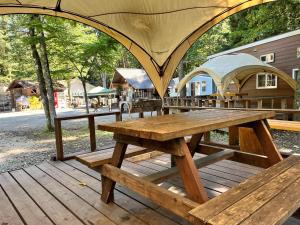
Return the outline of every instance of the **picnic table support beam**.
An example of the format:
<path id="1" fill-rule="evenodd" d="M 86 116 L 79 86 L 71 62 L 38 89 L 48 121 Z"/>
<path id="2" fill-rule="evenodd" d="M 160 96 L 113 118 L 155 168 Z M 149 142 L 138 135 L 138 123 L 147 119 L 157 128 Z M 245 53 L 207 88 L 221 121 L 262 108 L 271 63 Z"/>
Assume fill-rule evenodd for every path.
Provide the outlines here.
<path id="1" fill-rule="evenodd" d="M 229 145 L 235 146 L 236 144 L 236 146 L 239 145 L 239 128 L 236 126 L 232 126 L 228 128 L 229 130 Z"/>
<path id="2" fill-rule="evenodd" d="M 112 202 L 114 199 L 114 195 L 113 193 L 116 182 L 114 181 L 102 174 L 101 176 L 102 182 L 102 192 L 101 199 L 106 203 Z M 117 142 L 114 150 L 112 158 L 111 165 L 115 167 L 120 168 L 124 158 L 126 152 L 127 146 L 127 144 Z"/>
<path id="3" fill-rule="evenodd" d="M 173 147 L 176 148 L 180 148 L 183 153 L 184 151 L 185 156 L 174 156 L 176 163 L 177 166 L 184 184 L 185 189 L 188 197 L 192 200 L 199 203 L 203 203 L 207 201 L 208 201 L 208 197 L 200 178 L 199 179 L 199 174 L 191 155 L 190 151 L 184 139 L 185 138 L 179 138 L 181 139 L 177 139 L 178 143 L 174 143 Z"/>
<path id="4" fill-rule="evenodd" d="M 264 121 L 257 121 L 252 123 L 253 124 L 252 126 L 259 140 L 262 140 L 260 143 L 264 152 L 264 155 L 266 155 L 271 166 L 272 165 L 273 165 L 283 160 L 283 159 L 280 153 L 277 149 L 277 148 L 272 139 L 272 137 L 268 128 Z"/>

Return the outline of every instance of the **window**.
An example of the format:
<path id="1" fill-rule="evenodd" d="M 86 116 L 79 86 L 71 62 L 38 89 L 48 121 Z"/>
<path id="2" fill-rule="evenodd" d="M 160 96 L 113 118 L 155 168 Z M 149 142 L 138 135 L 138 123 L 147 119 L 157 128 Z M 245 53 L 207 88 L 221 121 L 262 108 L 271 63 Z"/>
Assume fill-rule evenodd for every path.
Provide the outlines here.
<path id="1" fill-rule="evenodd" d="M 300 47 L 298 47 L 297 50 L 297 59 L 300 59 Z"/>
<path id="2" fill-rule="evenodd" d="M 256 88 L 259 89 L 276 88 L 277 88 L 277 76 L 270 73 L 259 73 L 258 75 L 257 73 L 256 84 Z"/>
<path id="3" fill-rule="evenodd" d="M 268 53 L 270 54 L 262 55 L 261 54 L 260 59 L 262 62 L 269 63 L 276 61 L 275 60 L 275 54 L 273 53 Z"/>
<path id="4" fill-rule="evenodd" d="M 191 85 L 191 96 L 194 97 L 195 95 L 195 82 L 192 82 Z"/>
<path id="5" fill-rule="evenodd" d="M 201 90 L 204 94 L 206 91 L 206 81 L 202 81 L 201 84 Z"/>
<path id="6" fill-rule="evenodd" d="M 293 79 L 297 81 L 298 80 L 300 80 L 299 71 L 298 67 L 297 69 L 293 69 L 293 71 L 292 75 Z"/>
<path id="7" fill-rule="evenodd" d="M 196 82 L 195 89 L 195 96 L 199 96 L 200 94 L 200 82 Z"/>

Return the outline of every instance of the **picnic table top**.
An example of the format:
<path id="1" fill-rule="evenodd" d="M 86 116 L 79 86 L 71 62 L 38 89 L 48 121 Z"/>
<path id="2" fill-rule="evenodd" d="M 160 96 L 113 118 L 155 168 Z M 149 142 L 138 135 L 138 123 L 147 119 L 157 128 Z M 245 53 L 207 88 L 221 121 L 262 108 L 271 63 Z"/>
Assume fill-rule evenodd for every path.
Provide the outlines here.
<path id="1" fill-rule="evenodd" d="M 270 118 L 275 116 L 275 112 L 269 111 L 248 111 L 228 110 L 208 109 L 210 110 L 193 111 L 185 113 L 167 115 L 159 116 L 127 121 L 123 121 L 98 125 L 98 129 L 102 130 L 135 137 L 160 141 L 165 141 L 200 133 L 211 131 L 213 130 L 227 127 L 255 121 Z"/>

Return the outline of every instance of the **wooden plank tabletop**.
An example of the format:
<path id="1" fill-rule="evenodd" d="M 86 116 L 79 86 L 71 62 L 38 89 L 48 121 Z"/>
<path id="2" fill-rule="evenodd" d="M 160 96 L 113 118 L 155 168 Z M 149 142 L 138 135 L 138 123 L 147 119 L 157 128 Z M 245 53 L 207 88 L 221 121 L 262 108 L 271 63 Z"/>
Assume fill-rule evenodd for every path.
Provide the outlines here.
<path id="1" fill-rule="evenodd" d="M 152 117 L 128 121 L 117 122 L 106 124 L 98 125 L 98 129 L 111 132 L 142 138 L 160 141 L 165 141 L 177 138 L 218 129 L 236 125 L 270 118 L 275 116 L 275 112 L 265 111 L 252 111 L 222 110 L 213 109 L 207 110 L 195 111 L 184 113 Z"/>

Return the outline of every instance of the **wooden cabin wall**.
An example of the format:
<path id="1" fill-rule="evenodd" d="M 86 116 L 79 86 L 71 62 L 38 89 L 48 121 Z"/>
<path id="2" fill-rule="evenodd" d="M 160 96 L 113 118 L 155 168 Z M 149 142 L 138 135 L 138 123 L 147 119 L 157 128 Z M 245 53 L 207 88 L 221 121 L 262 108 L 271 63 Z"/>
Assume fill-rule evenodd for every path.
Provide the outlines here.
<path id="1" fill-rule="evenodd" d="M 288 108 L 292 108 L 293 106 L 293 100 L 295 92 L 285 81 L 278 77 L 277 84 L 277 88 L 271 89 L 256 89 L 256 75 L 254 75 L 249 78 L 241 88 L 239 93 L 248 93 L 247 99 L 248 98 L 258 98 L 263 96 L 266 97 L 278 97 L 285 96 L 290 97 L 287 102 Z M 275 105 L 274 108 L 281 108 L 280 99 L 279 99 L 275 101 Z M 265 101 L 264 105 L 268 105 L 272 103 L 269 103 L 271 102 Z"/>
<path id="2" fill-rule="evenodd" d="M 299 68 L 300 64 L 300 59 L 297 59 L 297 48 L 300 47 L 300 35 L 296 35 L 290 37 L 263 44 L 245 49 L 238 51 L 235 52 L 238 53 L 246 53 L 254 56 L 260 59 L 260 56 L 265 54 L 274 53 L 275 55 L 275 61 L 269 64 L 285 72 L 291 76 L 292 76 L 292 70 L 296 68 Z"/>

